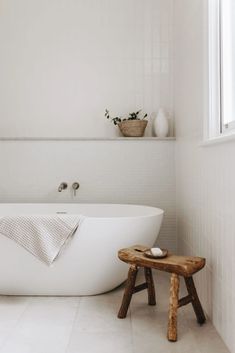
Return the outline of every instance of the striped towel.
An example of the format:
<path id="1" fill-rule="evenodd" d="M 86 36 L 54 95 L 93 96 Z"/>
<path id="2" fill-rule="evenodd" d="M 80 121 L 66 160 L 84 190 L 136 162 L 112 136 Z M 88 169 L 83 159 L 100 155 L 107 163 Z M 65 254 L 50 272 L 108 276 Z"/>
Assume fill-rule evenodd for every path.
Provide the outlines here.
<path id="1" fill-rule="evenodd" d="M 0 218 L 0 233 L 16 242 L 40 260 L 48 265 L 52 264 L 59 254 L 67 241 L 76 231 L 83 217 L 76 215 L 21 215 L 19 216 L 7 216 Z"/>

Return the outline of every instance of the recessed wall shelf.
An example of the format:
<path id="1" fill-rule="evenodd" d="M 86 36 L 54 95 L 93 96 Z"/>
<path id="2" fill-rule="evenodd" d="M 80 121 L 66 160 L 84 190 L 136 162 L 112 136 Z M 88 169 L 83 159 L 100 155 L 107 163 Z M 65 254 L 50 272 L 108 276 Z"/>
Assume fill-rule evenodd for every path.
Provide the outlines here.
<path id="1" fill-rule="evenodd" d="M 174 141 L 175 137 L 158 138 L 158 137 L 128 137 L 110 137 L 112 138 L 105 137 L 89 138 L 91 137 L 81 138 L 76 138 L 70 137 L 72 138 L 63 137 L 60 138 L 48 137 L 0 137 L 0 142 L 6 141 L 14 141 L 12 142 L 21 141 L 70 141 L 74 142 L 78 141 Z"/>

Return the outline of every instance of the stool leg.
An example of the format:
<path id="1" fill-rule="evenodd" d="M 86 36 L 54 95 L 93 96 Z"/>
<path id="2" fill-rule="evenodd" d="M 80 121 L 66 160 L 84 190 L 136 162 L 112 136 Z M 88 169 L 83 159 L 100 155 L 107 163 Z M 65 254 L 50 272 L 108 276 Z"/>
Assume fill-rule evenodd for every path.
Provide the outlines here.
<path id="1" fill-rule="evenodd" d="M 192 305 L 197 318 L 198 323 L 202 325 L 204 322 L 205 324 L 206 319 L 197 293 L 194 282 L 193 277 L 184 277 L 186 285 L 189 295 L 191 295 L 192 299 Z"/>
<path id="2" fill-rule="evenodd" d="M 156 305 L 155 290 L 154 283 L 153 279 L 152 272 L 151 268 L 146 268 L 145 266 L 144 270 L 146 282 L 148 287 L 147 286 L 148 296 L 148 304 L 151 305 Z"/>
<path id="3" fill-rule="evenodd" d="M 131 300 L 132 296 L 134 292 L 135 285 L 137 273 L 138 273 L 138 269 L 137 266 L 133 265 L 129 268 L 128 277 L 126 285 L 122 302 L 118 315 L 118 318 L 122 319 L 126 317 L 127 313 Z"/>
<path id="4" fill-rule="evenodd" d="M 173 273 L 172 273 L 171 277 L 170 296 L 169 313 L 168 330 L 167 337 L 169 341 L 177 341 L 177 312 L 178 306 L 179 286 L 179 276 Z"/>

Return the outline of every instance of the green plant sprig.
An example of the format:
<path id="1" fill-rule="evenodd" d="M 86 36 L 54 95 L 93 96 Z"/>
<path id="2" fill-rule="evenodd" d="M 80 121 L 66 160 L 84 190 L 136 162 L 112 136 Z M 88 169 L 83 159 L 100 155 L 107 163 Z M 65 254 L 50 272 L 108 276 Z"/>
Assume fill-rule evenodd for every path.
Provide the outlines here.
<path id="1" fill-rule="evenodd" d="M 117 125 L 123 121 L 132 120 L 143 120 L 148 117 L 147 112 L 141 119 L 139 115 L 141 111 L 142 110 L 140 110 L 136 112 L 129 113 L 128 117 L 126 118 L 117 117 L 113 118 L 110 115 L 109 109 L 108 111 L 106 108 L 105 112 L 105 116 L 106 118 L 112 120 L 110 121 L 114 123 L 114 125 Z"/>

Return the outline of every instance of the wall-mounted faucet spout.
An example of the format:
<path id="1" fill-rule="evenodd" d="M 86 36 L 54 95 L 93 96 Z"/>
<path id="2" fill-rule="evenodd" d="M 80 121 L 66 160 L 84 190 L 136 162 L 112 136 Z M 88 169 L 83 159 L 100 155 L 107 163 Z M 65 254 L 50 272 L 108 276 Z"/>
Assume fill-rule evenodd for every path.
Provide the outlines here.
<path id="1" fill-rule="evenodd" d="M 58 190 L 58 192 L 62 192 L 63 190 L 67 189 L 68 185 L 67 183 L 63 182 L 59 185 Z"/>

